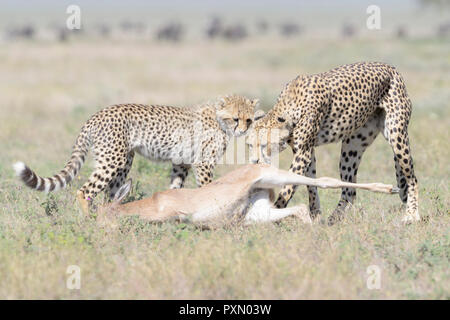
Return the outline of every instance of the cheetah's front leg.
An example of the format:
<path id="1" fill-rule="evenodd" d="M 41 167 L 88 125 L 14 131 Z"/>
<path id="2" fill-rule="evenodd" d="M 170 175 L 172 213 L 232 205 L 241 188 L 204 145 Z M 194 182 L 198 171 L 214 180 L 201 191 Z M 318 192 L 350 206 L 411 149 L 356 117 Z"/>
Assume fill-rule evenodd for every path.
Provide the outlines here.
<path id="1" fill-rule="evenodd" d="M 314 220 L 321 214 L 320 205 L 320 201 L 317 189 L 317 187 L 311 186 L 307 186 L 309 197 L 309 206 L 311 219 Z M 316 178 L 316 160 L 314 150 L 312 152 L 311 161 L 306 171 L 306 175 L 307 177 Z"/>
<path id="2" fill-rule="evenodd" d="M 320 201 L 317 189 L 317 187 L 313 186 L 307 186 L 309 197 L 309 208 L 310 216 L 313 221 L 318 218 L 321 213 L 320 205 Z M 306 170 L 306 177 L 316 178 L 316 160 L 314 150 L 312 152 L 311 161 Z M 290 190 L 292 191 L 286 191 L 286 197 L 290 192 L 292 195 L 295 190 L 295 186 L 291 189 L 286 188 L 286 190 Z M 295 166 L 291 165 L 291 171 L 297 174 L 301 174 L 292 170 L 292 168 Z M 280 197 L 283 195 L 280 193 L 279 199 L 281 202 Z M 284 188 L 283 191 L 284 193 Z"/>
<path id="3" fill-rule="evenodd" d="M 180 165 L 174 164 L 172 164 L 172 168 L 171 179 L 170 189 L 176 189 L 183 188 L 184 186 L 185 180 L 188 175 L 188 171 L 190 167 L 190 165 L 178 164 Z"/>
<path id="4" fill-rule="evenodd" d="M 199 164 L 194 164 L 193 167 L 194 173 L 196 180 L 197 185 L 200 187 L 209 183 L 212 182 L 213 176 L 214 165 L 210 163 L 203 163 Z"/>
<path id="5" fill-rule="evenodd" d="M 320 124 L 324 113 L 318 112 L 311 112 L 298 123 L 300 124 L 292 133 L 292 148 L 294 156 L 290 169 L 291 172 L 301 175 L 308 175 L 313 176 L 315 169 L 314 143 L 320 128 Z M 282 188 L 275 204 L 276 208 L 285 208 L 295 192 L 297 186 L 288 185 Z M 317 188 L 308 188 L 310 196 L 310 212 L 312 218 L 316 218 L 320 208 Z"/>
<path id="6" fill-rule="evenodd" d="M 289 171 L 295 173 L 299 175 L 305 175 L 310 164 L 312 159 L 313 152 L 313 148 L 308 146 L 304 146 L 297 148 L 294 145 L 294 150 L 296 149 L 298 150 L 294 151 L 294 157 Z M 295 192 L 298 186 L 288 185 L 282 188 L 279 194 L 277 201 L 275 203 L 276 208 L 285 208 Z M 317 213 L 317 209 L 321 209 L 313 207 L 312 213 L 314 209 L 315 214 L 314 218 Z M 310 203 L 310 208 L 314 204 Z M 315 188 L 315 191 L 317 194 L 317 188 Z M 314 193 L 314 190 L 310 190 Z"/>

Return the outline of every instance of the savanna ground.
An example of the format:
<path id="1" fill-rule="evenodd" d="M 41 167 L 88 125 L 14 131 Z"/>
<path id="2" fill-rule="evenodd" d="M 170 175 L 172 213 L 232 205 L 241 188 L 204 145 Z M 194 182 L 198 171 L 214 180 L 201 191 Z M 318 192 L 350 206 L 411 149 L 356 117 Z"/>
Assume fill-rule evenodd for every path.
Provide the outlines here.
<path id="1" fill-rule="evenodd" d="M 0 272 L 0 298 L 77 299 L 115 298 L 210 299 L 316 299 L 330 298 L 409 299 L 450 299 L 449 133 L 450 121 L 450 43 L 436 39 L 335 39 L 263 39 L 257 37 L 236 43 L 195 41 L 176 44 L 122 40 L 118 42 L 79 40 L 66 43 L 15 42 L 0 47 Z M 420 214 L 429 217 L 428 222 L 405 226 L 399 221 L 404 211 L 398 197 L 360 191 L 354 206 L 348 213 L 344 222 L 332 227 L 321 224 L 306 226 L 291 218 L 276 224 L 203 231 L 189 225 L 172 223 L 152 224 L 133 218 L 122 220 L 117 230 L 100 229 L 94 220 L 80 217 L 75 200 L 75 192 L 92 172 L 92 162 L 88 160 L 77 179 L 65 190 L 48 196 L 25 188 L 14 176 L 11 165 L 18 160 L 24 161 L 43 176 L 51 175 L 64 166 L 81 125 L 96 111 L 110 104 L 128 102 L 191 105 L 232 92 L 260 98 L 265 109 L 270 109 L 285 82 L 302 73 L 321 72 L 342 64 L 364 60 L 384 61 L 396 65 L 405 78 L 414 108 L 409 130 L 416 171 L 420 185 Z M 364 156 L 359 172 L 358 181 L 396 183 L 391 150 L 383 138 L 379 137 Z M 169 187 L 170 164 L 151 162 L 137 156 L 130 175 L 134 181 L 133 198 L 140 198 Z M 339 145 L 329 145 L 317 149 L 318 175 L 338 177 Z M 339 199 L 340 192 L 320 190 L 324 219 L 329 215 Z M 69 290 L 66 286 L 68 265 L 78 265 L 81 269 L 81 290 Z M 367 288 L 367 267 L 377 265 L 381 271 L 381 289 L 372 291 Z M 291 203 L 307 203 L 306 188 L 300 188 Z M 281 156 L 281 167 L 287 169 L 292 155 L 287 151 Z M 219 176 L 232 168 L 223 166 L 216 171 Z M 188 186 L 194 186 L 191 173 Z"/>

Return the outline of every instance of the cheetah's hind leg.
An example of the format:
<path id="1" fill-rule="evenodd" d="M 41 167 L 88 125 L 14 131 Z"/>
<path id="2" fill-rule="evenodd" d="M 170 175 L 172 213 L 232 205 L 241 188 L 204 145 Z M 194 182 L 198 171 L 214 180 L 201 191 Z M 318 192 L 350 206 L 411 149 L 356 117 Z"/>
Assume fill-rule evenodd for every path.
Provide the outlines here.
<path id="1" fill-rule="evenodd" d="M 388 139 L 394 153 L 394 158 L 396 170 L 397 182 L 400 192 L 401 201 L 406 201 L 406 213 L 402 219 L 403 222 L 407 224 L 411 222 L 420 221 L 420 218 L 418 206 L 418 184 L 417 179 L 414 173 L 413 162 L 410 150 L 409 138 L 406 129 L 401 130 L 397 129 L 397 132 L 391 133 Z"/>
<path id="2" fill-rule="evenodd" d="M 120 169 L 118 169 L 116 177 L 109 182 L 107 190 L 107 194 L 109 197 L 109 201 L 113 200 L 117 192 L 122 186 L 125 182 L 132 165 L 134 157 L 134 151 L 130 151 L 132 152 L 128 153 L 126 162 L 124 167 Z"/>
<path id="3" fill-rule="evenodd" d="M 78 198 L 83 212 L 87 212 L 86 207 L 90 206 L 85 204 L 93 201 L 97 194 L 106 190 L 113 181 L 117 183 L 117 179 L 124 180 L 123 174 L 126 170 L 128 163 L 131 163 L 132 159 L 129 153 L 124 150 L 121 153 L 112 151 L 113 145 L 110 149 L 102 150 L 102 152 L 94 151 L 96 164 L 95 169 L 91 174 L 88 180 L 78 192 Z M 123 177 L 118 177 L 120 172 Z M 110 155 L 115 153 L 114 157 Z"/>
<path id="4" fill-rule="evenodd" d="M 397 109 L 395 104 L 391 104 L 389 100 L 386 103 L 386 114 L 384 136 L 391 146 L 393 151 L 396 170 L 397 182 L 400 192 L 401 201 L 406 201 L 406 213 L 402 219 L 404 223 L 408 224 L 412 222 L 420 221 L 418 202 L 418 182 L 414 172 L 413 161 L 411 154 L 409 139 L 407 128 L 410 114 L 410 101 L 402 97 L 400 101 L 402 108 Z"/>

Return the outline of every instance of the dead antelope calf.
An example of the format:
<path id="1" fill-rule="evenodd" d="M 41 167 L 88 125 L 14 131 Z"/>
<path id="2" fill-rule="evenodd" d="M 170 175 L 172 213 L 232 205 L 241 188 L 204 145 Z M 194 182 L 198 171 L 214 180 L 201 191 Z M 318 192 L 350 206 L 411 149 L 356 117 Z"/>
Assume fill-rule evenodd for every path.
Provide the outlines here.
<path id="1" fill-rule="evenodd" d="M 244 166 L 227 174 L 213 182 L 200 188 L 194 189 L 174 189 L 155 193 L 152 197 L 137 201 L 121 204 L 121 202 L 131 189 L 131 181 L 129 180 L 119 189 L 111 203 L 100 207 L 97 213 L 100 223 L 110 217 L 135 215 L 151 221 L 161 221 L 173 218 L 204 225 L 215 225 L 230 222 L 242 222 L 247 225 L 253 223 L 276 221 L 291 215 L 296 216 L 306 223 L 312 223 L 309 211 L 305 205 L 281 209 L 274 208 L 273 204 L 274 187 L 280 187 L 286 185 L 305 185 L 323 188 L 341 188 L 345 187 L 365 189 L 370 191 L 388 193 L 397 193 L 398 189 L 390 185 L 375 183 L 364 184 L 345 182 L 335 179 L 326 177 L 318 178 L 310 178 L 292 173 L 264 164 L 256 164 Z"/>

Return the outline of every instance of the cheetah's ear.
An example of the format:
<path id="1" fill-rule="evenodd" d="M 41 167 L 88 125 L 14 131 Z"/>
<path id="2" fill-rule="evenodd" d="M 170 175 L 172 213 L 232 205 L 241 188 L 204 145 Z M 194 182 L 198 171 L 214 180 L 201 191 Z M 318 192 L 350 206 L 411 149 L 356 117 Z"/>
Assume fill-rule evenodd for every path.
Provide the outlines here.
<path id="1" fill-rule="evenodd" d="M 257 109 L 254 115 L 254 121 L 256 121 L 264 117 L 265 116 L 265 112 L 263 110 L 259 109 L 258 111 Z"/>
<path id="2" fill-rule="evenodd" d="M 255 99 L 251 100 L 251 102 L 254 108 L 258 108 L 260 106 L 260 102 L 259 99 Z"/>
<path id="3" fill-rule="evenodd" d="M 226 97 L 224 96 L 220 96 L 222 97 L 219 97 L 216 103 L 216 109 L 223 109 L 226 105 Z"/>
<path id="4" fill-rule="evenodd" d="M 115 195 L 113 201 L 115 203 L 121 203 L 126 196 L 127 196 L 131 189 L 132 185 L 132 180 L 130 179 L 128 179 L 118 190 Z"/>

